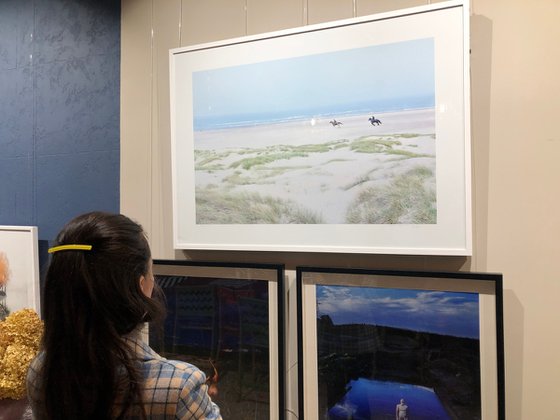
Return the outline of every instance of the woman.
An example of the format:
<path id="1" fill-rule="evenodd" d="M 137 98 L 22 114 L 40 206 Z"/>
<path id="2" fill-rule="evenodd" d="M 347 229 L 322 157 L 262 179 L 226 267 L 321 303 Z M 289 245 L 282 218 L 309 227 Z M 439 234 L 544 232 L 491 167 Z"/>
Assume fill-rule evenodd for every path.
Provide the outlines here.
<path id="1" fill-rule="evenodd" d="M 187 363 L 166 360 L 158 355 L 142 341 L 140 333 L 143 323 L 162 318 L 165 312 L 162 304 L 152 297 L 154 286 L 150 248 L 141 226 L 122 215 L 94 212 L 77 217 L 68 223 L 58 235 L 55 247 L 48 250 L 52 257 L 45 281 L 44 298 L 44 316 L 45 330 L 41 351 L 30 367 L 27 380 L 28 396 L 36 419 L 221 419 L 219 410 L 208 395 L 204 374 L 196 367 Z"/>

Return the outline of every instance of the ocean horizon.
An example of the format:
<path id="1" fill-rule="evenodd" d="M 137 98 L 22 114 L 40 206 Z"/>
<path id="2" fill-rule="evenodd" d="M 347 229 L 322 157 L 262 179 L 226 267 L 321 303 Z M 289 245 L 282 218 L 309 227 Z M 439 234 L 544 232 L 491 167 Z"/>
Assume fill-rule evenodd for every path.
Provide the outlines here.
<path id="1" fill-rule="evenodd" d="M 360 103 L 351 105 L 345 104 L 338 107 L 310 108 L 312 109 L 298 110 L 294 109 L 265 111 L 256 113 L 246 113 L 218 115 L 193 116 L 193 125 L 194 131 L 204 131 L 283 123 L 292 121 L 292 122 L 314 118 L 318 119 L 335 117 L 339 118 L 370 113 L 372 114 L 425 109 L 434 107 L 435 99 L 432 95 L 417 97 L 401 98 L 377 102 Z"/>

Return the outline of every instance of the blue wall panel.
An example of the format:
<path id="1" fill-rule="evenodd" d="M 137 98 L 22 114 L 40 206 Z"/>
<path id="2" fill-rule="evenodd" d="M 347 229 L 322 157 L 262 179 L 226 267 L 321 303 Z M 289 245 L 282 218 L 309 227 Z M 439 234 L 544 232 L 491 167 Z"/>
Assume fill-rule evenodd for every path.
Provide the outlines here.
<path id="1" fill-rule="evenodd" d="M 68 60 L 93 56 L 116 57 L 120 54 L 120 1 L 111 0 L 35 0 L 35 35 L 34 39 L 35 49 L 34 62 L 40 64 L 55 61 Z"/>
<path id="2" fill-rule="evenodd" d="M 37 66 L 36 89 L 36 151 L 38 155 L 67 154 L 87 151 L 119 149 L 119 61 L 99 61 L 100 55 L 82 58 L 59 61 Z"/>
<path id="3" fill-rule="evenodd" d="M 34 106 L 33 89 L 33 75 L 31 67 L 17 67 L 17 68 L 6 70 L 0 70 L 0 86 L 2 94 L 0 101 L 0 158 L 17 157 L 30 157 L 33 153 L 34 116 L 33 111 Z"/>
<path id="4" fill-rule="evenodd" d="M 40 239 L 51 240 L 66 221 L 80 213 L 93 210 L 119 211 L 120 29 L 120 2 L 112 0 L 1 0 L 0 5 L 0 224 L 17 225 L 38 225 Z"/>
<path id="5" fill-rule="evenodd" d="M 5 225 L 32 225 L 33 217 L 33 160 L 31 157 L 5 158 L 0 157 L 0 224 Z"/>
<path id="6" fill-rule="evenodd" d="M 106 168 L 118 168 L 119 162 L 119 151 L 111 151 L 89 152 L 73 154 L 43 156 L 37 157 L 37 172 L 47 174 L 48 177 L 37 179 L 36 191 L 38 219 L 38 225 L 43 229 L 43 238 L 54 238 L 64 223 L 73 217 L 93 209 L 114 212 L 119 211 L 115 206 L 119 199 L 119 178 L 114 176 L 115 171 Z"/>

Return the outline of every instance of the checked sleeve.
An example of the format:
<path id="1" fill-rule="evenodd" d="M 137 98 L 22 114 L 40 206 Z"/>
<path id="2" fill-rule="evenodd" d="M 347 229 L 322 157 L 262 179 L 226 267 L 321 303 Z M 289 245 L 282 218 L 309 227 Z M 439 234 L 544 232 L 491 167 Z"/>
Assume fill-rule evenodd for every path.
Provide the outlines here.
<path id="1" fill-rule="evenodd" d="M 206 384 L 206 379 L 204 373 L 196 368 L 189 376 L 186 380 L 185 385 L 181 391 L 177 405 L 176 419 L 185 420 L 200 420 L 204 419 L 211 420 L 222 420 L 218 406 L 212 401 L 208 393 L 208 387 Z"/>

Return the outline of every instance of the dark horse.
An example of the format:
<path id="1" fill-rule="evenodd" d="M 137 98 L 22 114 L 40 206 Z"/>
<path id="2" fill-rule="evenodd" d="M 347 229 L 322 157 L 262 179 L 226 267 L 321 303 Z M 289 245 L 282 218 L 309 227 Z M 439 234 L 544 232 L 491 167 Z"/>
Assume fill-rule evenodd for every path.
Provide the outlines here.
<path id="1" fill-rule="evenodd" d="M 375 118 L 374 116 L 373 116 L 368 119 L 372 125 L 378 125 L 382 124 L 380 120 Z"/>
<path id="2" fill-rule="evenodd" d="M 331 123 L 333 127 L 340 127 L 338 126 L 343 125 L 343 123 L 336 120 L 337 119 L 332 119 L 334 120 L 330 121 L 330 125 Z"/>

